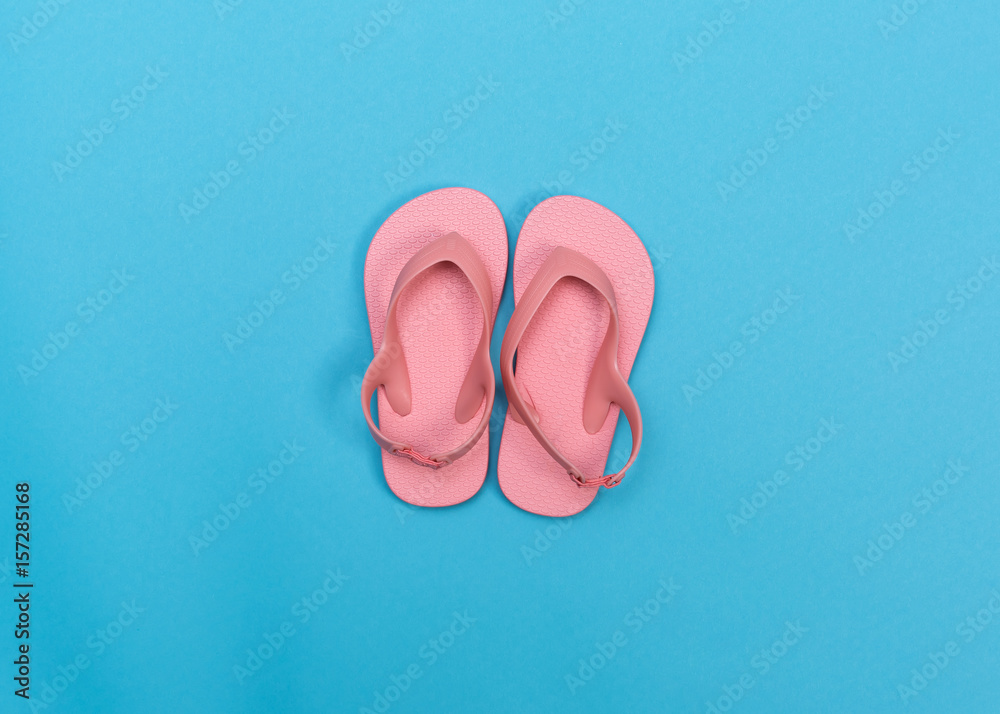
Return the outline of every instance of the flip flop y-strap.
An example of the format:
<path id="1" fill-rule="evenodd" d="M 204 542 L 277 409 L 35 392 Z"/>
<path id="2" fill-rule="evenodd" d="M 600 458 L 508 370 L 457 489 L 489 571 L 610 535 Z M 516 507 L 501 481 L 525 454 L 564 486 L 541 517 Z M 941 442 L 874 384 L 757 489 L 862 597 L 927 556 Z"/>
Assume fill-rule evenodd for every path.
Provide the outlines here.
<path id="1" fill-rule="evenodd" d="M 362 408 L 370 431 L 376 442 L 388 452 L 409 459 L 415 463 L 435 469 L 452 463 L 470 450 L 483 434 L 489 422 L 495 394 L 495 384 L 489 352 L 493 301 L 490 277 L 474 247 L 459 234 L 452 232 L 430 243 L 418 251 L 401 270 L 394 286 L 387 311 L 382 345 L 367 369 L 361 387 Z M 405 416 L 411 411 L 411 387 L 396 318 L 398 300 L 405 289 L 415 278 L 430 268 L 441 263 L 452 263 L 461 270 L 474 288 L 482 307 L 483 325 L 480 341 L 459 393 L 455 410 L 456 422 L 463 424 L 472 419 L 485 399 L 486 404 L 481 421 L 466 441 L 451 450 L 429 455 L 420 454 L 408 444 L 388 438 L 374 423 L 370 405 L 372 394 L 381 385 L 390 406 L 398 414 Z"/>
<path id="2" fill-rule="evenodd" d="M 517 304 L 506 330 L 501 348 L 500 365 L 505 390 L 514 420 L 525 425 L 544 448 L 567 472 L 580 487 L 616 486 L 634 462 L 640 448 L 642 436 L 642 422 L 638 402 L 618 368 L 619 315 L 613 287 L 606 273 L 587 257 L 566 247 L 557 247 L 533 277 Z M 589 377 L 583 408 L 583 423 L 587 433 L 596 434 L 604 425 L 612 403 L 616 404 L 627 417 L 631 429 L 632 449 L 628 461 L 619 472 L 588 480 L 576 466 L 559 451 L 542 430 L 542 418 L 530 402 L 530 394 L 527 400 L 518 388 L 513 365 L 515 354 L 526 328 L 548 294 L 558 281 L 570 276 L 584 281 L 602 295 L 610 307 L 610 317 L 607 331 Z"/>

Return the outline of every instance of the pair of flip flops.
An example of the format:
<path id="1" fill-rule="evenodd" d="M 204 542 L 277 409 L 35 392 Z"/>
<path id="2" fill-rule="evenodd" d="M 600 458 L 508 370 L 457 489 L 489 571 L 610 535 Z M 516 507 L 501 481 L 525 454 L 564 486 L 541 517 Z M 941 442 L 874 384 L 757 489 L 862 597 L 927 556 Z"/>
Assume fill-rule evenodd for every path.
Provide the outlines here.
<path id="1" fill-rule="evenodd" d="M 570 516 L 592 503 L 598 486 L 614 487 L 634 461 L 641 444 L 642 422 L 638 404 L 627 383 L 651 310 L 654 291 L 653 266 L 640 239 L 620 217 L 596 203 L 574 196 L 556 196 L 543 201 L 527 216 L 517 242 L 513 268 L 515 308 L 503 338 L 500 360 L 504 387 L 509 402 L 498 461 L 498 481 L 507 498 L 522 509 L 545 516 Z M 394 212 L 375 234 L 365 261 L 365 291 L 375 356 L 362 381 L 361 402 L 370 431 L 383 450 L 383 468 L 388 485 L 400 499 L 418 506 L 449 506 L 467 500 L 481 488 L 488 470 L 490 427 L 496 384 L 488 349 L 506 274 L 508 250 L 505 222 L 491 199 L 468 188 L 447 188 L 420 195 Z M 632 431 L 632 452 L 619 472 L 602 476 L 620 411 L 625 413 Z M 371 397 L 377 392 L 378 427 L 371 416 Z"/>

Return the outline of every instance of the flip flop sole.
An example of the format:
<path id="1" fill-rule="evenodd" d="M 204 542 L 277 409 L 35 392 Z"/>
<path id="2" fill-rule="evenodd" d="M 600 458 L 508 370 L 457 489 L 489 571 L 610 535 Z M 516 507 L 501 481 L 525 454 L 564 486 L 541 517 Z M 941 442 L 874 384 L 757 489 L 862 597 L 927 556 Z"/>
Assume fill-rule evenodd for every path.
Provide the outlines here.
<path id="1" fill-rule="evenodd" d="M 455 407 L 461 385 L 474 355 L 482 330 L 483 310 L 472 286 L 457 266 L 444 264 L 431 268 L 412 282 L 399 299 L 397 319 L 412 392 L 412 409 L 406 417 L 393 412 L 381 387 L 376 395 L 380 430 L 390 437 L 406 442 L 422 454 L 440 452 L 461 444 L 472 433 L 482 417 L 484 404 L 470 421 L 460 425 L 455 418 Z M 475 247 L 489 274 L 493 295 L 494 320 L 504 284 L 508 252 L 506 229 L 502 216 L 489 197 L 467 188 L 445 188 L 419 196 L 395 211 L 378 230 L 368 251 L 365 268 L 365 291 L 374 351 L 381 347 L 387 306 L 400 270 L 420 248 L 450 232 L 456 231 Z M 390 489 L 403 500 L 418 506 L 450 506 L 466 500 L 479 491 L 487 472 L 489 453 L 488 429 L 469 452 L 449 466 L 433 470 L 382 451 L 384 474 Z"/>
<path id="2" fill-rule="evenodd" d="M 516 373 L 521 390 L 539 412 L 541 428 L 562 453 L 590 477 L 603 475 L 618 418 L 619 408 L 613 404 L 602 429 L 595 434 L 586 433 L 583 422 L 584 395 L 591 371 L 608 326 L 609 306 L 593 288 L 577 279 L 565 279 L 556 284 L 527 327 L 517 352 Z M 519 235 L 514 256 L 513 285 L 516 304 L 533 277 L 556 246 L 566 246 L 590 258 L 608 275 L 614 288 L 620 316 L 618 362 L 621 373 L 627 380 L 651 313 L 654 291 L 654 275 L 651 261 L 641 240 L 623 220 L 601 205 L 579 197 L 559 196 L 542 201 L 528 216 Z M 593 501 L 597 488 L 580 488 L 523 424 L 515 422 L 509 411 L 504 426 L 498 465 L 499 486 L 510 501 L 524 510 L 545 516 L 568 516 L 578 513 Z"/>

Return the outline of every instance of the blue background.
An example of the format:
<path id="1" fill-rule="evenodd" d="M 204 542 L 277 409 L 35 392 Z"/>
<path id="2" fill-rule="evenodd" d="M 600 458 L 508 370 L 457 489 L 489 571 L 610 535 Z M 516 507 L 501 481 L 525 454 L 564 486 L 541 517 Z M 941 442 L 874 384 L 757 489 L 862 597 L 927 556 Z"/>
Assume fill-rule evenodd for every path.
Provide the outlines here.
<path id="1" fill-rule="evenodd" d="M 698 1 L 667 9 L 607 2 L 418 2 L 342 4 L 140 4 L 14 1 L 2 11 L 0 146 L 0 455 L 2 712 L 32 710 L 13 695 L 14 482 L 32 483 L 32 693 L 38 712 L 357 712 L 391 696 L 390 712 L 707 712 L 714 706 L 741 712 L 995 712 L 1000 694 L 1000 623 L 991 622 L 969 642 L 960 625 L 987 606 L 1000 578 L 998 402 L 1000 279 L 984 280 L 960 308 L 955 294 L 998 250 L 1000 21 L 993 3 L 908 2 L 909 20 L 890 30 L 894 3 Z M 647 436 L 640 462 L 624 483 L 567 524 L 521 512 L 502 496 L 492 469 L 482 492 L 465 504 L 435 511 L 407 507 L 390 493 L 356 401 L 360 378 L 372 354 L 361 285 L 365 248 L 379 225 L 397 206 L 429 189 L 470 186 L 492 197 L 507 220 L 512 249 L 526 211 L 550 193 L 572 193 L 598 201 L 625 218 L 650 248 L 658 282 L 655 306 L 631 382 L 643 408 Z M 798 471 L 785 456 L 816 434 L 824 417 L 844 426 Z M 898 689 L 953 640 L 960 652 L 916 695 Z M 155 411 L 157 398 L 179 405 L 133 452 L 120 436 Z M 278 288 L 283 300 L 243 343 L 228 347 L 224 339 Z M 286 440 L 305 449 L 261 494 L 248 479 L 278 457 Z M 854 560 L 908 512 L 915 523 L 869 568 Z M 304 622 L 292 608 L 339 569 L 347 581 Z M 950 459 L 969 469 L 924 514 L 913 500 L 944 475 Z M 447 139 L 398 183 L 386 175 L 439 128 Z M 858 236 L 844 229 L 896 182 L 906 189 Z M 295 632 L 248 677 L 236 671 L 285 622 Z M 790 477 L 743 525 L 731 519 L 779 469 Z M 125 461 L 76 504 L 77 483 L 117 449 Z M 455 611 L 476 619 L 432 664 L 425 648 L 452 625 Z M 889 360 L 940 309 L 948 320 L 902 364 Z M 770 139 L 777 148 L 733 193 L 718 188 Z M 757 657 L 785 634 L 788 621 L 808 630 L 765 671 Z M 197 215 L 183 211 L 232 160 L 238 170 Z M 56 167 L 104 121 L 114 129 L 69 171 Z M 292 118 L 251 160 L 245 144 L 285 108 Z M 474 94 L 482 76 L 499 86 L 457 125 L 450 107 Z M 246 507 L 202 549 L 193 541 L 241 495 Z M 830 96 L 791 132 L 780 124 L 815 88 Z M 123 268 L 132 279 L 98 314 L 85 309 Z M 914 181 L 914 160 L 949 130 L 958 135 Z M 142 611 L 102 649 L 98 638 L 132 601 Z M 126 115 L 119 103 L 157 67 L 164 73 Z M 512 305 L 508 280 L 493 343 L 496 351 Z M 594 142 L 609 119 L 626 126 L 611 144 Z M 321 237 L 336 245 L 333 259 L 308 263 Z M 282 276 L 305 262 L 316 270 L 296 288 Z M 606 663 L 595 654 L 620 631 L 626 641 Z M 765 312 L 786 288 L 797 297 L 780 316 Z M 46 346 L 71 320 L 79 329 L 64 347 Z M 421 674 L 401 693 L 392 684 L 413 664 Z M 665 606 L 654 597 L 671 578 L 678 591 Z M 572 680 L 590 659 L 600 666 L 581 686 Z M 752 341 L 754 319 L 776 319 Z M 32 370 L 35 349 L 56 356 Z M 70 664 L 82 654 L 89 665 L 74 676 Z M 622 430 L 610 460 L 628 449 Z M 710 386 L 693 393 L 701 369 Z"/>

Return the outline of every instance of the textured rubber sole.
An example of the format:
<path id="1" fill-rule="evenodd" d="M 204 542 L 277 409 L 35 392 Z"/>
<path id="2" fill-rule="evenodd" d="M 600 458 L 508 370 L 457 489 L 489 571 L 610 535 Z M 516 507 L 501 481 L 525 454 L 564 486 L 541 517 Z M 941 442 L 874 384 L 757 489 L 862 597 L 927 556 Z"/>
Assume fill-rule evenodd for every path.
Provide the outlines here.
<path id="1" fill-rule="evenodd" d="M 602 430 L 590 435 L 583 426 L 583 403 L 587 382 L 609 322 L 609 306 L 591 286 L 570 277 L 556 284 L 525 331 L 517 353 L 516 372 L 518 383 L 539 414 L 542 429 L 555 445 L 590 478 L 603 476 L 620 409 L 613 404 Z M 558 196 L 543 201 L 527 216 L 516 244 L 513 271 L 515 305 L 535 274 L 556 246 L 565 246 L 586 255 L 606 272 L 614 288 L 620 316 L 619 369 L 627 380 L 651 313 L 654 291 L 654 275 L 651 261 L 641 240 L 624 221 L 605 207 L 580 197 Z M 504 426 L 498 465 L 499 484 L 509 500 L 524 510 L 546 516 L 569 516 L 580 512 L 594 500 L 598 488 L 581 488 L 545 450 L 525 426 L 514 421 L 509 411 Z"/>
<path id="2" fill-rule="evenodd" d="M 480 302 L 464 274 L 452 264 L 441 264 L 430 269 L 411 283 L 399 299 L 397 318 L 412 390 L 412 410 L 404 417 L 392 411 L 381 387 L 377 393 L 378 426 L 388 437 L 406 442 L 421 453 L 440 453 L 461 444 L 472 433 L 482 417 L 484 405 L 468 423 L 458 424 L 455 418 L 455 407 L 461 385 L 480 340 L 483 317 Z M 421 247 L 455 230 L 475 247 L 489 274 L 493 295 L 494 320 L 505 280 L 508 251 L 506 227 L 499 210 L 487 196 L 467 188 L 445 188 L 419 196 L 395 211 L 378 230 L 368 250 L 365 267 L 365 291 L 374 351 L 381 346 L 389 300 L 400 270 Z M 402 500 L 418 506 L 448 506 L 467 500 L 479 490 L 487 473 L 489 453 L 489 429 L 472 449 L 453 464 L 434 470 L 382 451 L 384 474 L 390 489 Z"/>

